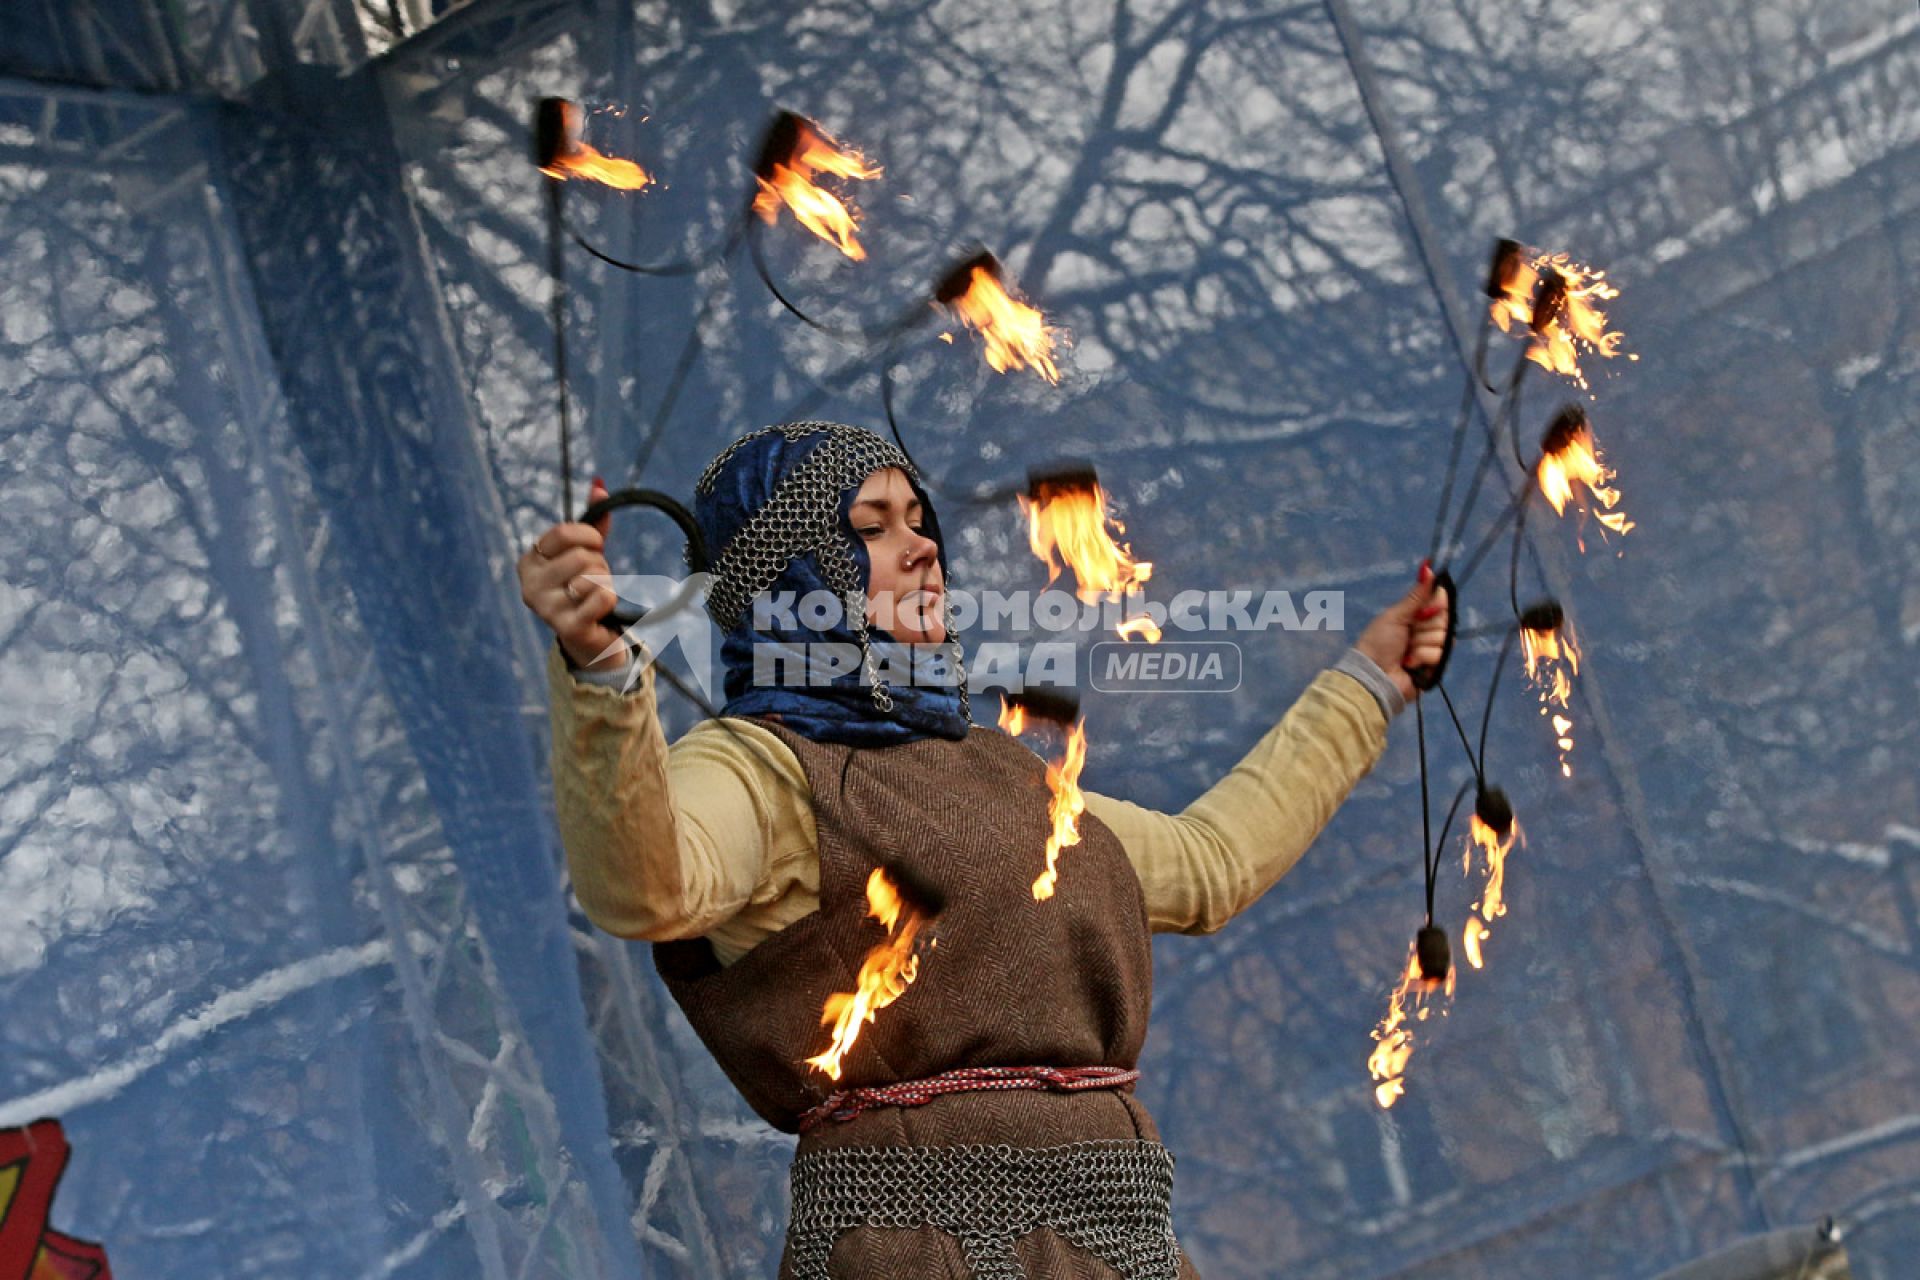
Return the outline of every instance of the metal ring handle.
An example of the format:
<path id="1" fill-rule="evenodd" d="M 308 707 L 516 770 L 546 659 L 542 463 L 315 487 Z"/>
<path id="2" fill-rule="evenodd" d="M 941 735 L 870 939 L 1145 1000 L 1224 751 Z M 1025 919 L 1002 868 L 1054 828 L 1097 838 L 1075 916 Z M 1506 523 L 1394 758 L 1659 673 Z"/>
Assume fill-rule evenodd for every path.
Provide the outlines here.
<path id="1" fill-rule="evenodd" d="M 696 575 L 709 570 L 708 554 L 704 538 L 692 514 L 684 505 L 666 493 L 650 489 L 630 488 L 612 493 L 589 505 L 579 518 L 580 523 L 592 524 L 617 509 L 637 506 L 648 507 L 665 513 L 677 524 L 687 539 L 687 563 Z M 602 619 L 603 625 L 616 623 L 624 630 L 647 618 L 661 620 L 686 607 L 698 596 L 704 584 L 690 577 L 669 600 L 653 608 L 628 612 L 617 607 Z"/>
<path id="2" fill-rule="evenodd" d="M 1454 580 L 1448 570 L 1443 569 L 1434 576 L 1433 592 L 1446 591 L 1447 624 L 1441 657 L 1436 664 L 1408 669 L 1408 675 L 1415 688 L 1423 692 L 1432 689 L 1441 681 L 1454 648 L 1458 632 L 1458 610 Z"/>

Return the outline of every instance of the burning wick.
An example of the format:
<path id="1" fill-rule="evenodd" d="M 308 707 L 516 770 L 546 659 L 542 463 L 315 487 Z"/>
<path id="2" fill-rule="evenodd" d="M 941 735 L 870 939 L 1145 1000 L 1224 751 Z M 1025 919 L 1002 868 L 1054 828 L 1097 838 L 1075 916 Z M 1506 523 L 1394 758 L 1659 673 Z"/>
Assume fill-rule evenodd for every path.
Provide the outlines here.
<path id="1" fill-rule="evenodd" d="M 1473 848 L 1481 849 L 1487 865 L 1487 875 L 1479 900 L 1472 905 L 1483 925 L 1478 932 L 1483 940 L 1489 932 L 1484 926 L 1505 915 L 1504 888 L 1505 862 L 1515 843 L 1525 841 L 1520 826 L 1504 796 L 1496 787 L 1481 793 L 1469 822 L 1470 843 L 1466 855 L 1467 868 L 1470 875 Z M 1481 963 L 1474 957 L 1478 946 L 1470 943 L 1469 959 L 1477 969 Z"/>
<path id="2" fill-rule="evenodd" d="M 1006 697 L 998 727 L 1015 736 L 1025 731 L 1030 718 L 1049 721 L 1067 732 L 1065 754 L 1059 759 L 1046 762 L 1046 780 L 1052 795 L 1049 810 L 1051 827 L 1044 851 L 1045 867 L 1032 884 L 1032 896 L 1037 902 L 1052 898 L 1058 879 L 1058 860 L 1061 850 L 1079 842 L 1077 819 L 1085 809 L 1084 796 L 1076 782 L 1085 763 L 1086 741 L 1084 722 L 1079 719 L 1077 697 L 1054 690 L 1037 689 Z"/>
<path id="3" fill-rule="evenodd" d="M 1530 296 L 1538 274 L 1527 261 L 1525 247 L 1510 239 L 1500 239 L 1496 243 L 1484 289 L 1491 301 L 1491 317 L 1503 332 L 1509 332 L 1512 324 L 1526 326 L 1530 320 Z"/>
<path id="4" fill-rule="evenodd" d="M 824 1007 L 822 1025 L 833 1025 L 832 1042 L 827 1050 L 805 1062 L 836 1081 L 841 1077 L 841 1060 L 854 1044 L 863 1024 L 873 1022 L 878 1011 L 898 1000 L 917 976 L 920 957 L 916 942 L 933 908 L 922 911 L 909 902 L 882 868 L 875 867 L 865 884 L 869 915 L 887 929 L 888 937 L 869 951 L 857 976 L 855 992 L 831 994 Z"/>
<path id="5" fill-rule="evenodd" d="M 631 161 L 605 155 L 580 139 L 583 113 L 577 104 L 563 98 L 549 97 L 538 100 L 535 121 L 535 162 L 540 171 L 549 177 L 560 180 L 578 178 L 625 190 L 641 190 L 655 181 L 642 167 Z"/>
<path id="6" fill-rule="evenodd" d="M 1563 514 L 1567 503 L 1577 497 L 1576 485 L 1585 490 L 1604 510 L 1593 511 L 1585 499 L 1578 501 L 1582 524 L 1589 511 L 1602 526 L 1622 536 L 1635 526 L 1625 513 L 1613 510 L 1620 500 L 1619 490 L 1607 486 L 1616 474 L 1601 460 L 1587 415 L 1578 405 L 1568 404 L 1557 413 L 1542 437 L 1542 456 L 1535 469 L 1539 487 L 1557 514 Z M 1576 538 L 1581 551 L 1585 551 L 1584 537 L 1577 531 Z"/>
<path id="7" fill-rule="evenodd" d="M 1426 1001 L 1437 992 L 1450 999 L 1455 985 L 1455 972 L 1450 967 L 1445 980 L 1430 980 L 1423 976 L 1417 942 L 1409 945 L 1408 959 L 1402 976 L 1391 996 L 1387 1013 L 1371 1034 L 1376 1044 L 1368 1060 L 1368 1070 L 1375 1083 L 1374 1096 L 1379 1107 L 1390 1108 L 1404 1093 L 1404 1076 L 1415 1046 L 1415 1036 L 1407 1021 L 1410 1013 L 1415 1021 L 1425 1021 L 1430 1011 Z"/>
<path id="8" fill-rule="evenodd" d="M 1575 262 L 1566 253 L 1528 255 L 1515 241 L 1503 240 L 1497 243 L 1485 290 L 1490 298 L 1490 317 L 1503 333 L 1523 326 L 1532 336 L 1526 358 L 1545 369 L 1568 377 L 1585 390 L 1588 384 L 1579 362 L 1583 352 L 1610 359 L 1620 354 L 1621 332 L 1606 330 L 1606 317 L 1599 304 L 1618 298 L 1619 290 L 1607 282 L 1604 273 Z"/>
<path id="9" fill-rule="evenodd" d="M 1445 981 L 1451 971 L 1451 956 L 1449 940 L 1444 929 L 1429 923 L 1418 930 L 1415 943 L 1415 952 L 1421 978 L 1431 982 Z"/>
<path id="10" fill-rule="evenodd" d="M 1134 560 L 1127 545 L 1116 542 L 1107 530 L 1123 534 L 1126 527 L 1109 515 L 1105 494 L 1090 463 L 1067 460 L 1050 468 L 1029 471 L 1029 493 L 1018 500 L 1029 520 L 1030 550 L 1049 567 L 1049 585 L 1058 579 L 1063 563 L 1073 570 L 1077 583 L 1076 596 L 1083 602 L 1095 602 L 1104 595 L 1121 599 L 1130 588 L 1150 580 L 1152 563 Z M 1130 619 L 1123 634 L 1140 632 L 1157 641 L 1160 631 L 1149 619 Z"/>
<path id="11" fill-rule="evenodd" d="M 1053 357 L 1055 339 L 1062 331 L 1047 324 L 1042 313 L 1013 295 L 1005 285 L 1003 271 L 995 255 L 984 251 L 954 267 L 936 287 L 936 301 L 954 312 L 963 325 L 981 334 L 988 363 L 997 373 L 1029 366 L 1050 384 L 1058 385 L 1060 373 Z"/>
<path id="12" fill-rule="evenodd" d="M 1520 634 L 1526 675 L 1539 692 L 1541 716 L 1551 715 L 1563 778 L 1571 776 L 1571 767 L 1567 757 L 1573 748 L 1572 721 L 1568 716 L 1551 711 L 1556 706 L 1564 710 L 1569 706 L 1572 675 L 1577 674 L 1580 654 L 1574 633 L 1557 601 L 1545 600 L 1531 606 L 1522 613 Z"/>
<path id="13" fill-rule="evenodd" d="M 854 235 L 858 219 L 856 211 L 838 197 L 813 183 L 814 176 L 824 173 L 850 179 L 869 180 L 881 175 L 881 167 L 869 165 L 859 153 L 839 147 L 815 125 L 800 115 L 783 111 L 774 119 L 756 165 L 757 192 L 751 208 L 770 225 L 776 222 L 783 203 L 803 226 L 853 260 L 863 260 L 867 254 Z"/>

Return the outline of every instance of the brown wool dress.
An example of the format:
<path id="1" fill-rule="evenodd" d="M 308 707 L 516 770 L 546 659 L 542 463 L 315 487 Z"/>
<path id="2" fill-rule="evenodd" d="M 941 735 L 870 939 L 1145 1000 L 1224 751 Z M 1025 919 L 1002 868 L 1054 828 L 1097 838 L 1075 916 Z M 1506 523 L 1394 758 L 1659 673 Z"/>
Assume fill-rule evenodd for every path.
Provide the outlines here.
<path id="1" fill-rule="evenodd" d="M 996 729 L 975 728 L 961 741 L 930 738 L 878 749 L 814 743 L 769 720 L 760 720 L 794 751 L 810 783 L 819 837 L 820 909 L 766 939 L 734 964 L 722 968 L 703 939 L 657 944 L 654 958 L 665 983 L 723 1069 L 759 1115 L 784 1132 L 797 1132 L 800 1116 L 837 1090 L 921 1079 L 965 1066 L 1134 1067 L 1146 1035 L 1151 993 L 1151 945 L 1142 891 L 1117 837 L 1089 813 L 1079 817 L 1080 841 L 1061 852 L 1055 896 L 1036 902 L 1031 892 L 1051 826 L 1044 763 L 1019 742 Z M 1159 1142 L 1148 1112 L 1128 1091 L 1098 1090 L 1074 1094 L 1026 1091 L 953 1093 L 916 1108 L 877 1108 L 846 1122 L 825 1122 L 801 1138 L 796 1157 L 833 1148 L 949 1147 L 976 1144 L 1043 1149 L 1090 1141 Z M 820 1016 L 830 994 L 852 990 L 861 962 L 886 933 L 867 913 L 865 882 L 883 860 L 937 893 L 942 903 L 913 985 L 863 1029 L 835 1082 L 804 1063 L 830 1042 Z M 958 1239 L 932 1226 L 911 1229 L 858 1227 L 837 1238 L 828 1266 L 835 1280 L 966 1280 L 971 1274 Z M 1115 1267 L 1042 1226 L 1014 1242 L 1014 1254 L 1032 1280 L 1119 1280 Z M 780 1276 L 795 1275 L 792 1235 Z M 1181 1280 L 1199 1280 L 1182 1255 Z"/>

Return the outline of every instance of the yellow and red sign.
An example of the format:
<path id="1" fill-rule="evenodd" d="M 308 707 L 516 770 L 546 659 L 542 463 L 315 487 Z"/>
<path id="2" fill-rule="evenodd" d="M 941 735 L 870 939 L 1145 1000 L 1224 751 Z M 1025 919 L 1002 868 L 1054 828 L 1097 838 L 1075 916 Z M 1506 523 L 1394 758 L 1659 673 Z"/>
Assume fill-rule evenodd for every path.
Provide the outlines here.
<path id="1" fill-rule="evenodd" d="M 0 1130 L 0 1280 L 113 1280 L 105 1252 L 100 1245 L 74 1239 L 47 1226 L 53 1195 L 70 1153 L 60 1122 L 45 1118 L 23 1128 Z"/>

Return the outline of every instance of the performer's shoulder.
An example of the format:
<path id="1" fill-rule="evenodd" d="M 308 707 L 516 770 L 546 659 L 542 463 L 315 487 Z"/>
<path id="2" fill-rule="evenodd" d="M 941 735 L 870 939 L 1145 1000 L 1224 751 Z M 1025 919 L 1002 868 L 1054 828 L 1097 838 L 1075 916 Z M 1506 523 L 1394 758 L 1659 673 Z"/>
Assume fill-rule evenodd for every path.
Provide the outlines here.
<path id="1" fill-rule="evenodd" d="M 705 718 L 684 734 L 668 749 L 676 764 L 712 764 L 758 772 L 771 770 L 788 774 L 799 773 L 799 761 L 790 746 L 766 724 L 746 717 Z"/>

